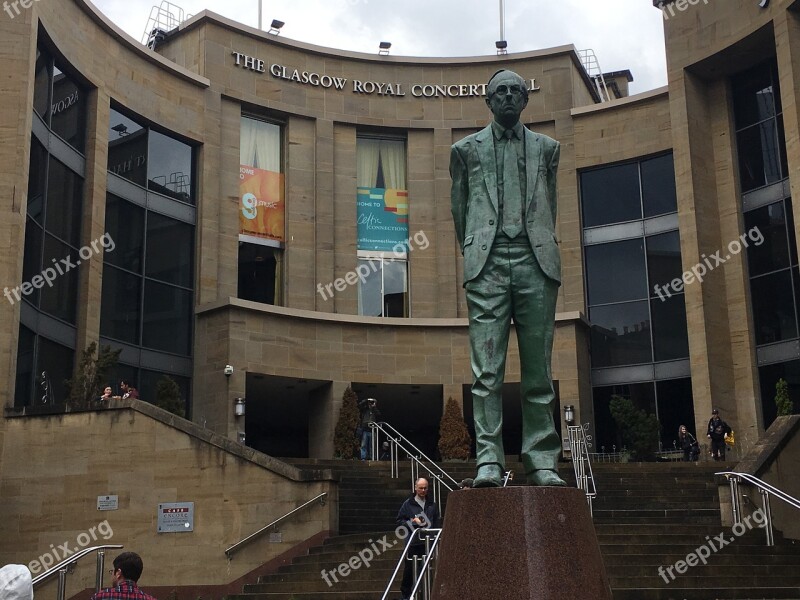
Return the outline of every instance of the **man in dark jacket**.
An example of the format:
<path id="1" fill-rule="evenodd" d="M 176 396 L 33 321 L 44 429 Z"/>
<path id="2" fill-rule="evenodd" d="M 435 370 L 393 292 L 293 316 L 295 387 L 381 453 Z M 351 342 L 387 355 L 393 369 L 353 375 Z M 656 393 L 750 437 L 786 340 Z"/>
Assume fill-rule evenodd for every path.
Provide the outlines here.
<path id="1" fill-rule="evenodd" d="M 729 425 L 720 418 L 718 409 L 713 409 L 711 419 L 709 420 L 707 437 L 711 439 L 711 455 L 715 461 L 725 461 L 725 435 L 730 434 L 732 430 Z"/>
<path id="2" fill-rule="evenodd" d="M 377 407 L 377 401 L 373 398 L 368 398 L 358 403 L 360 414 L 360 421 L 359 426 L 361 433 L 361 438 L 360 457 L 362 461 L 367 460 L 373 460 L 377 457 L 372 456 L 372 438 L 373 432 L 369 423 L 378 422 L 380 418 L 380 412 Z"/>
<path id="3" fill-rule="evenodd" d="M 425 551 L 425 541 L 418 536 L 411 540 L 413 532 L 418 529 L 429 527 L 440 528 L 440 517 L 439 510 L 435 502 L 427 496 L 429 489 L 428 481 L 420 477 L 415 483 L 414 492 L 405 501 L 400 508 L 396 520 L 397 527 L 403 527 L 408 531 L 409 549 L 408 556 L 405 563 L 401 586 L 402 598 L 406 600 L 410 598 L 413 585 L 413 564 L 414 557 L 423 556 Z M 418 562 L 420 568 L 423 562 Z"/>

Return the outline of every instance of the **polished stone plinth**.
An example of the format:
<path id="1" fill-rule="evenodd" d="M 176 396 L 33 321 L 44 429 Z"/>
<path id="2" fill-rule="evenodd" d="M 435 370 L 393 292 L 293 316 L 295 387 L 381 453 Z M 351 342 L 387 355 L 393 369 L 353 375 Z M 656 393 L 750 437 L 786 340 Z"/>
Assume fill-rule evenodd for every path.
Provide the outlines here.
<path id="1" fill-rule="evenodd" d="M 437 600 L 611 600 L 612 596 L 585 496 L 580 490 L 574 488 L 520 487 L 471 489 L 449 493 L 432 598 Z"/>

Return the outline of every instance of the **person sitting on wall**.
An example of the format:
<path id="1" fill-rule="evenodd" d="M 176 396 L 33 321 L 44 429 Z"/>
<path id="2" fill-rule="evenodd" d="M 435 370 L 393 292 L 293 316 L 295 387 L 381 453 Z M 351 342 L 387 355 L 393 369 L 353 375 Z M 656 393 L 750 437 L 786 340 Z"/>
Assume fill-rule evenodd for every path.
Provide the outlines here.
<path id="1" fill-rule="evenodd" d="M 157 600 L 156 598 L 146 593 L 139 588 L 137 583 L 143 571 L 143 562 L 140 556 L 133 552 L 123 552 L 114 559 L 113 564 L 112 587 L 106 588 L 95 593 L 90 600 Z"/>
<path id="2" fill-rule="evenodd" d="M 361 415 L 360 425 L 361 431 L 361 442 L 360 457 L 362 461 L 369 459 L 374 460 L 372 453 L 372 429 L 369 424 L 378 421 L 380 417 L 380 412 L 377 408 L 377 401 L 373 398 L 368 398 L 358 402 L 358 404 Z"/>
<path id="3" fill-rule="evenodd" d="M 725 461 L 725 435 L 730 434 L 732 430 L 730 426 L 720 418 L 718 409 L 714 408 L 712 412 L 712 416 L 708 424 L 708 431 L 707 436 L 711 441 L 711 455 L 715 461 Z"/>
<path id="4" fill-rule="evenodd" d="M 123 400 L 128 398 L 133 399 L 139 399 L 139 394 L 135 387 L 129 384 L 127 380 L 122 380 L 120 383 L 120 388 L 123 393 L 122 398 Z"/>
<path id="5" fill-rule="evenodd" d="M 113 391 L 111 386 L 106 386 L 104 389 L 103 394 L 99 397 L 98 401 L 102 403 L 104 402 L 106 403 L 110 401 L 113 397 Z"/>

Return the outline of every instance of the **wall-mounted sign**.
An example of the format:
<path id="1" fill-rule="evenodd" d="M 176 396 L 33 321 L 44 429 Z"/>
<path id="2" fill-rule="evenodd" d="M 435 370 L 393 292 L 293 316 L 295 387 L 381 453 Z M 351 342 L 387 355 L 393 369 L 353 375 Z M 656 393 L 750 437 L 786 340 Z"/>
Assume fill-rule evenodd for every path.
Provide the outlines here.
<path id="1" fill-rule="evenodd" d="M 118 510 L 118 495 L 109 495 L 105 496 L 97 496 L 97 510 L 101 511 Z"/>
<path id="2" fill-rule="evenodd" d="M 408 192 L 405 190 L 357 187 L 357 250 L 384 251 L 388 252 L 399 251 L 405 252 L 408 242 Z"/>
<path id="3" fill-rule="evenodd" d="M 398 97 L 402 97 L 409 94 L 414 97 L 433 98 L 485 97 L 487 87 L 487 83 L 473 84 L 438 84 L 387 82 L 353 79 L 305 71 L 278 64 L 267 65 L 264 60 L 234 51 L 232 55 L 236 66 L 259 73 L 269 73 L 274 78 L 311 86 L 342 91 L 348 89 L 354 94 Z M 529 93 L 539 92 L 541 89 L 534 78 L 525 81 Z"/>
<path id="4" fill-rule="evenodd" d="M 253 236 L 279 242 L 285 242 L 284 189 L 284 174 L 255 168 L 240 164 L 240 209 L 239 214 L 240 234 Z"/>
<path id="5" fill-rule="evenodd" d="M 158 533 L 175 532 L 193 532 L 194 502 L 179 502 L 177 503 L 161 503 L 158 505 L 157 528 Z"/>

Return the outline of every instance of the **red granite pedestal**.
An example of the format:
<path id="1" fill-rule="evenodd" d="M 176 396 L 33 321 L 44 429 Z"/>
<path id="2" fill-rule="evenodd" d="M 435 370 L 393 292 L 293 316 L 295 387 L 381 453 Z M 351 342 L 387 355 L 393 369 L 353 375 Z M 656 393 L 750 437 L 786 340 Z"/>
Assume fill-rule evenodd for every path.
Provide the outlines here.
<path id="1" fill-rule="evenodd" d="M 612 596 L 584 492 L 574 488 L 516 486 L 505 488 L 468 489 L 452 492 L 448 497 L 445 523 L 440 543 L 432 600 L 611 600 Z"/>

